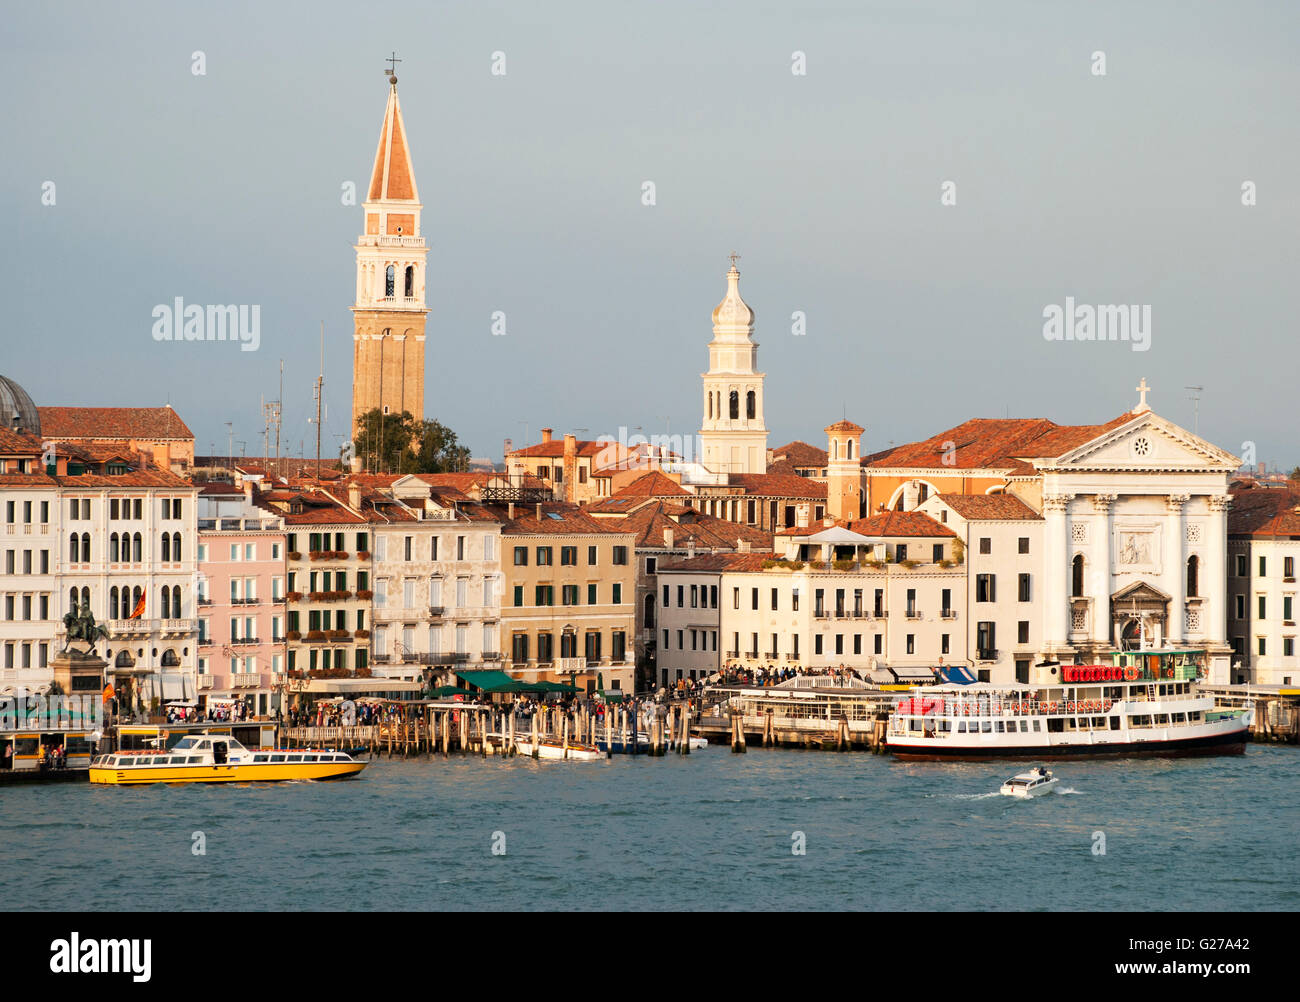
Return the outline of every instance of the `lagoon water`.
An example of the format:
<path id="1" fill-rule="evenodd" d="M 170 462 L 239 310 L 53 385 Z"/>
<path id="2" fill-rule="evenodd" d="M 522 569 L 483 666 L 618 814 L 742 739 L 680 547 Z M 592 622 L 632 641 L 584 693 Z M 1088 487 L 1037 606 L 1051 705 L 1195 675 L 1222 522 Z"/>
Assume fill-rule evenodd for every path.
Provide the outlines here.
<path id="1" fill-rule="evenodd" d="M 1026 764 L 902 764 L 883 756 L 757 749 L 736 756 L 723 746 L 660 759 L 617 757 L 597 764 L 469 757 L 375 761 L 357 781 L 223 786 L 90 787 L 81 783 L 0 788 L 0 892 L 6 909 L 117 910 L 879 909 L 884 910 L 1300 910 L 1300 891 L 1293 870 L 1300 819 L 1300 749 L 1252 745 L 1237 758 L 1061 762 L 1057 792 L 1029 802 L 998 796 L 999 783 Z M 193 852 L 200 831 L 207 852 Z"/>

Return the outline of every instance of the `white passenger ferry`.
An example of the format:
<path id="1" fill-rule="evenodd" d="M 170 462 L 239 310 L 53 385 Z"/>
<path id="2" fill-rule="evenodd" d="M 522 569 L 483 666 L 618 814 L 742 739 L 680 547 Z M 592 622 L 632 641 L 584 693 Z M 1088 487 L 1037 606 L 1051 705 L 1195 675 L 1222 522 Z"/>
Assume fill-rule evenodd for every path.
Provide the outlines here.
<path id="1" fill-rule="evenodd" d="M 901 760 L 965 760 L 1104 756 L 1241 754 L 1244 750 L 1251 712 L 1215 712 L 1213 697 L 1197 691 L 1197 680 L 1204 675 L 1204 650 L 1145 650 L 1115 653 L 1111 665 L 1035 665 L 1029 685 L 995 686 L 985 683 L 933 686 L 901 700 L 888 720 L 887 750 Z"/>

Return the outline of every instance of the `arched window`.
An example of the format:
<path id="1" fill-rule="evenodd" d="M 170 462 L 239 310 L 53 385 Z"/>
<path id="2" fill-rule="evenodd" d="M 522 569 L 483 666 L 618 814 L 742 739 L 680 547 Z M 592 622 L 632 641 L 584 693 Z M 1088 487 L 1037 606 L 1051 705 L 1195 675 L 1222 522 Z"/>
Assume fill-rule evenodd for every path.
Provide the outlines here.
<path id="1" fill-rule="evenodd" d="M 119 558 L 119 537 L 117 533 L 113 533 L 110 537 L 109 544 L 109 556 L 110 562 L 118 562 Z"/>
<path id="2" fill-rule="evenodd" d="M 91 561 L 91 552 L 90 537 L 88 533 L 83 533 L 81 537 L 81 547 L 82 561 L 87 563 Z"/>
<path id="3" fill-rule="evenodd" d="M 115 667 L 130 667 L 134 665 L 134 660 L 127 650 L 120 651 L 115 660 Z"/>
<path id="4" fill-rule="evenodd" d="M 393 298 L 395 295 L 395 268 L 390 264 L 386 269 L 385 286 L 385 298 Z"/>
<path id="5" fill-rule="evenodd" d="M 142 561 L 142 537 L 140 533 L 135 533 L 132 540 L 132 561 L 138 563 Z"/>
<path id="6" fill-rule="evenodd" d="M 161 665 L 165 667 L 172 667 L 179 666 L 180 662 L 175 650 L 169 648 L 162 654 Z"/>
<path id="7" fill-rule="evenodd" d="M 849 439 L 846 444 L 846 458 L 850 460 L 854 458 L 854 444 L 852 439 Z"/>
<path id="8" fill-rule="evenodd" d="M 179 533 L 174 533 L 172 540 L 172 558 L 174 562 L 179 562 L 182 560 L 181 541 L 181 537 Z"/>
<path id="9" fill-rule="evenodd" d="M 405 270 L 404 292 L 405 298 L 411 298 L 415 296 L 414 287 L 414 266 L 407 266 Z"/>
<path id="10" fill-rule="evenodd" d="M 746 415 L 747 419 L 756 419 L 756 393 L 751 389 L 747 394 L 746 403 Z"/>
<path id="11" fill-rule="evenodd" d="M 69 612 L 76 613 L 79 605 L 79 594 L 77 588 L 73 588 L 70 590 L 69 601 Z"/>
<path id="12" fill-rule="evenodd" d="M 739 419 L 739 392 L 734 390 L 730 392 L 730 398 L 729 415 L 731 419 Z"/>
<path id="13" fill-rule="evenodd" d="M 655 619 L 656 609 L 656 602 L 654 594 L 646 594 L 644 601 L 644 627 L 648 629 L 653 629 L 656 625 Z"/>
<path id="14" fill-rule="evenodd" d="M 830 459 L 834 460 L 838 459 L 838 440 L 832 438 L 831 443 L 831 452 Z"/>
<path id="15" fill-rule="evenodd" d="M 170 590 L 168 586 L 162 586 L 160 594 L 160 614 L 163 619 L 171 618 L 169 614 L 170 604 Z"/>
<path id="16" fill-rule="evenodd" d="M 90 591 L 88 587 L 83 587 L 81 591 L 81 602 L 84 607 L 89 607 L 90 603 Z"/>
<path id="17" fill-rule="evenodd" d="M 161 559 L 165 562 L 170 561 L 171 541 L 170 534 L 163 532 L 161 540 Z"/>
<path id="18" fill-rule="evenodd" d="M 132 593 L 132 600 L 131 609 L 127 616 L 134 612 L 135 607 L 139 605 L 142 594 L 142 589 L 138 586 L 134 586 Z"/>
<path id="19" fill-rule="evenodd" d="M 109 595 L 109 614 L 108 618 L 111 620 L 125 618 L 119 616 L 119 589 L 114 585 L 110 590 Z"/>
<path id="20" fill-rule="evenodd" d="M 1187 597 L 1198 597 L 1199 558 L 1194 555 L 1188 558 L 1187 564 L 1186 593 Z"/>
<path id="21" fill-rule="evenodd" d="M 70 537 L 69 544 L 69 559 L 71 563 L 76 563 L 80 562 L 80 536 L 74 532 Z"/>
<path id="22" fill-rule="evenodd" d="M 707 395 L 707 404 L 706 406 L 708 419 L 712 420 L 714 416 L 714 412 L 713 408 L 714 404 L 714 395 L 711 390 Z"/>
<path id="23" fill-rule="evenodd" d="M 178 619 L 182 617 L 181 602 L 181 590 L 178 585 L 173 587 L 173 617 Z"/>
<path id="24" fill-rule="evenodd" d="M 1079 554 L 1074 557 L 1072 565 L 1072 589 L 1071 593 L 1073 597 L 1084 597 L 1084 558 L 1082 554 Z"/>

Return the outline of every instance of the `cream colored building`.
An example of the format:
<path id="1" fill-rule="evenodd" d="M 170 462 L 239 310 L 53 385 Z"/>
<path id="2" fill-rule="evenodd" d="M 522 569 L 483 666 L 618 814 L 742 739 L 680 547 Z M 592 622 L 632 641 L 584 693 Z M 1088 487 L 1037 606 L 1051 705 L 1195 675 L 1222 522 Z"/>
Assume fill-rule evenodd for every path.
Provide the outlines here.
<path id="1" fill-rule="evenodd" d="M 713 339 L 709 345 L 709 370 L 703 374 L 703 421 L 700 433 L 700 464 L 714 473 L 737 474 L 764 474 L 767 466 L 767 433 L 764 411 L 764 374 L 757 370 L 757 342 L 753 340 L 755 314 L 739 295 L 739 275 L 734 260 L 727 276 L 727 290 L 723 300 L 713 311 Z"/>

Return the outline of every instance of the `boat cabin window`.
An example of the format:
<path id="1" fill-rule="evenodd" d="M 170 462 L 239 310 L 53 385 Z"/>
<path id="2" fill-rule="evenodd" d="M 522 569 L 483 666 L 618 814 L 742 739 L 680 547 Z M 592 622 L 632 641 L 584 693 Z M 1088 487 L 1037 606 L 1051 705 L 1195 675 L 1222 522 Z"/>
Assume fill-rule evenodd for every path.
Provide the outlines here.
<path id="1" fill-rule="evenodd" d="M 1173 724 L 1182 724 L 1186 722 L 1186 715 L 1183 713 L 1175 713 L 1171 715 Z"/>
<path id="2" fill-rule="evenodd" d="M 186 750 L 195 747 L 197 743 L 196 739 L 192 737 L 183 738 L 173 746 L 173 750 Z"/>
<path id="3" fill-rule="evenodd" d="M 1121 726 L 1121 719 L 1119 715 L 1114 715 L 1109 718 L 1110 730 L 1119 730 Z"/>
<path id="4" fill-rule="evenodd" d="M 957 733 L 966 733 L 966 721 L 958 721 Z"/>
<path id="5" fill-rule="evenodd" d="M 1004 722 L 1000 720 L 995 722 L 995 729 L 997 733 L 1004 733 L 1005 731 Z"/>
<path id="6" fill-rule="evenodd" d="M 1130 727 L 1150 727 L 1152 719 L 1150 715 L 1136 715 L 1130 717 Z"/>
<path id="7" fill-rule="evenodd" d="M 285 761 L 285 754 L 272 754 L 270 757 L 270 762 L 274 763 L 281 762 Z"/>
<path id="8" fill-rule="evenodd" d="M 319 757 L 316 755 L 306 755 L 302 758 L 304 762 L 315 762 L 319 760 Z"/>
<path id="9" fill-rule="evenodd" d="M 255 753 L 253 757 L 254 763 L 265 763 L 268 761 L 268 757 L 265 753 L 261 754 Z"/>
<path id="10" fill-rule="evenodd" d="M 135 764 L 135 759 L 130 757 L 125 757 L 118 760 L 117 764 L 120 766 L 130 766 Z"/>
<path id="11" fill-rule="evenodd" d="M 1202 717 L 1201 711 L 1192 711 L 1188 713 L 1188 718 L 1189 722 L 1197 722 L 1201 721 Z"/>
<path id="12" fill-rule="evenodd" d="M 1158 726 L 1163 726 L 1169 724 L 1169 718 L 1168 714 L 1156 714 L 1154 720 L 1155 724 Z"/>
<path id="13" fill-rule="evenodd" d="M 992 728 L 992 722 L 986 720 L 981 723 L 981 731 L 985 733 L 991 732 Z"/>
<path id="14" fill-rule="evenodd" d="M 198 749 L 202 750 L 211 749 L 211 741 L 207 739 L 199 741 L 195 747 Z"/>
<path id="15" fill-rule="evenodd" d="M 1041 732 L 1041 721 L 1038 719 L 1034 719 L 1032 722 L 1034 732 Z"/>

